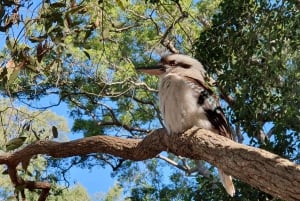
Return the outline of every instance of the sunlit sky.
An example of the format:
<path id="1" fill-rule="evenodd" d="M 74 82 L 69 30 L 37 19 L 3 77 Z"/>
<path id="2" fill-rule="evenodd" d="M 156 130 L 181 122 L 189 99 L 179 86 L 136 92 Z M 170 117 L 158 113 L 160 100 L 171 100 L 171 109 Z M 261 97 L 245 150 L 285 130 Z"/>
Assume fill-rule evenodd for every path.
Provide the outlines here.
<path id="1" fill-rule="evenodd" d="M 114 185 L 116 181 L 110 176 L 111 171 L 112 171 L 110 167 L 108 167 L 104 169 L 102 167 L 96 166 L 91 169 L 91 170 L 74 167 L 69 171 L 70 175 L 70 184 L 74 184 L 78 183 L 85 187 L 89 194 L 90 194 L 91 198 L 95 197 L 95 194 L 101 193 L 105 193 Z M 74 121 L 69 116 L 68 106 L 64 103 L 61 103 L 59 106 L 50 108 L 50 110 L 57 114 L 57 115 L 65 117 L 68 123 L 69 128 L 71 129 Z M 70 133 L 69 135 L 69 139 L 72 140 L 80 138 L 84 137 L 83 136 L 77 133 L 77 134 Z M 50 104 L 56 103 L 52 96 L 48 102 L 46 97 L 43 101 L 42 99 L 43 104 L 47 103 Z"/>

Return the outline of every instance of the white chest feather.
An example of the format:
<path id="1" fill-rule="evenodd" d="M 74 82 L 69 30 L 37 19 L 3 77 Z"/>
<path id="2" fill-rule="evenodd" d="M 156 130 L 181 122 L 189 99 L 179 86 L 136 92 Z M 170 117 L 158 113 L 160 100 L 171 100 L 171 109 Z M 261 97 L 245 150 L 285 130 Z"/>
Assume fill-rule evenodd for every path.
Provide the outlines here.
<path id="1" fill-rule="evenodd" d="M 199 92 L 195 89 L 179 76 L 173 74 L 163 77 L 161 80 L 159 90 L 159 96 L 160 110 L 161 110 L 165 125 L 169 133 L 179 133 L 184 131 L 194 126 L 198 126 L 207 129 L 212 129 L 211 123 L 209 122 L 203 109 L 198 103 Z"/>

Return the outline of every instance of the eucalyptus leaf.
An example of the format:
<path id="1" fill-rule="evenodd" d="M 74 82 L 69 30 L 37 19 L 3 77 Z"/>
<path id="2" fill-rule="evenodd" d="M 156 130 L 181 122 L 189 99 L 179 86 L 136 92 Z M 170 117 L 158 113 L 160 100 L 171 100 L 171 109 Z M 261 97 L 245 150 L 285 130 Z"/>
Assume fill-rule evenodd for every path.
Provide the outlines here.
<path id="1" fill-rule="evenodd" d="M 14 138 L 10 140 L 6 143 L 6 149 L 7 151 L 11 151 L 16 149 L 23 145 L 25 141 L 28 138 L 26 137 L 16 137 L 18 138 Z"/>

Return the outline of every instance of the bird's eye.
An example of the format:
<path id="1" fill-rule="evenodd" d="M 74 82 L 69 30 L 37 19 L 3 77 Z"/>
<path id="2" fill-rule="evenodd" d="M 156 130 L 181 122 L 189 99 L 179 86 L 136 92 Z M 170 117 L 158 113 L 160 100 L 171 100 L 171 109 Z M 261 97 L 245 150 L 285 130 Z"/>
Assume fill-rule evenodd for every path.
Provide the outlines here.
<path id="1" fill-rule="evenodd" d="M 190 68 L 191 66 L 192 65 L 186 64 L 181 63 L 180 66 L 186 69 Z"/>
<path id="2" fill-rule="evenodd" d="M 169 65 L 172 66 L 174 66 L 176 64 L 175 61 L 176 60 L 171 60 L 170 62 L 169 60 Z"/>

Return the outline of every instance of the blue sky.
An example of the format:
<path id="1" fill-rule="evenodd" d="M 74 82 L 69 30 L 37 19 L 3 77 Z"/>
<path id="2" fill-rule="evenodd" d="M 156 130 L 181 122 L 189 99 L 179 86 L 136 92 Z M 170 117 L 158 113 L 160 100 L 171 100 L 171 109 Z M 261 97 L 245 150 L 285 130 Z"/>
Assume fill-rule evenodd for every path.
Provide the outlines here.
<path id="1" fill-rule="evenodd" d="M 108 192 L 109 189 L 114 185 L 116 181 L 110 175 L 111 171 L 112 171 L 110 167 L 108 167 L 104 169 L 101 167 L 97 166 L 90 169 L 92 170 L 77 168 L 79 167 L 74 167 L 69 171 L 71 180 L 70 181 L 71 184 L 75 184 L 78 183 L 85 187 L 92 198 L 96 193 L 103 192 Z M 69 128 L 73 128 L 72 127 L 74 121 L 69 116 L 68 110 L 68 106 L 64 103 L 62 103 L 58 106 L 50 108 L 50 110 L 57 114 L 57 115 L 65 117 L 67 121 Z M 70 133 L 69 138 L 71 140 L 72 140 L 84 137 L 83 136 L 77 133 L 77 134 Z M 41 102 L 46 103 L 48 102 L 55 103 L 55 99 L 54 101 L 52 96 L 50 99 L 49 97 L 42 100 L 41 101 Z"/>

